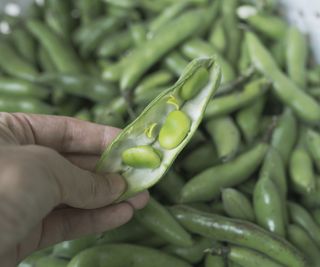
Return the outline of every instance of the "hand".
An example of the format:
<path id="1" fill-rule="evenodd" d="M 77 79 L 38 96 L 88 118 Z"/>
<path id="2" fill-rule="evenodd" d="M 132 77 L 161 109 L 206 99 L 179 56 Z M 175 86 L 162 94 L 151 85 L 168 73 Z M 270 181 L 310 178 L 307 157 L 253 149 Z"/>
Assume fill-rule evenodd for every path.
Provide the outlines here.
<path id="1" fill-rule="evenodd" d="M 117 204 L 112 204 L 125 190 L 125 182 L 121 176 L 114 174 L 99 175 L 92 172 L 101 153 L 114 137 L 119 133 L 118 129 L 64 117 L 0 113 L 0 249 L 0 258 L 1 266 L 14 266 L 22 259 L 33 251 L 61 241 L 73 239 L 89 234 L 99 233 L 116 227 L 129 221 L 133 214 L 134 210 L 144 207 L 148 199 L 148 192 L 142 193 L 127 201 Z"/>

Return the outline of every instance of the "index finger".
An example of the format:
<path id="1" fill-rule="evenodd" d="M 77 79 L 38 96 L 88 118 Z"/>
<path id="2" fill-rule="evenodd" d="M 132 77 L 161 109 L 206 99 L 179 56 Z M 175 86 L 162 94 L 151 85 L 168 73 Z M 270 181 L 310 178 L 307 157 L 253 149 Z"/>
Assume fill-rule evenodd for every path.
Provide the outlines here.
<path id="1" fill-rule="evenodd" d="M 19 113 L 0 113 L 0 121 L 7 126 L 14 137 L 21 145 L 31 144 L 35 144 L 52 148 L 59 152 L 68 153 L 76 153 L 97 155 L 101 154 L 107 145 L 117 136 L 121 129 L 100 125 L 72 118 L 60 116 L 38 115 Z"/>

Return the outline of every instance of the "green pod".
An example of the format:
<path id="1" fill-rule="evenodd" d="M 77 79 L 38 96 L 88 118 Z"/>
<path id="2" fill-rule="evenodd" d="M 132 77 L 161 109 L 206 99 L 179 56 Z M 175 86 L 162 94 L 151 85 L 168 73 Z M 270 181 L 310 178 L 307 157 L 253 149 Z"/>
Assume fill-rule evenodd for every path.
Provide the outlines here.
<path id="1" fill-rule="evenodd" d="M 184 261 L 160 251 L 161 250 L 157 250 L 145 247 L 135 245 L 123 244 L 114 244 L 112 245 L 106 245 L 90 248 L 80 253 L 72 259 L 68 266 L 69 267 L 103 267 L 107 263 L 109 267 L 130 266 L 148 267 L 151 262 L 153 267 L 173 266 L 178 267 L 191 267 L 191 265 Z"/>
<path id="2" fill-rule="evenodd" d="M 213 64 L 213 59 L 206 58 L 196 60 L 190 63 L 177 83 L 157 96 L 131 124 L 126 127 L 108 147 L 103 154 L 97 166 L 97 172 L 121 172 L 122 176 L 126 179 L 128 185 L 127 192 L 118 200 L 120 201 L 148 188 L 160 180 L 163 175 L 169 168 L 179 153 L 186 145 L 196 131 L 202 119 L 205 108 L 209 100 L 217 88 L 220 81 L 220 71 L 218 65 Z M 162 162 L 159 168 L 155 169 L 136 169 L 123 166 L 121 159 L 121 155 L 124 150 L 132 147 L 152 144 L 153 148 L 157 149 L 162 155 Z M 201 91 L 197 96 L 183 103 L 180 102 L 180 90 L 183 85 L 196 71 L 199 67 L 207 67 L 210 71 L 210 78 L 207 85 Z M 177 129 L 174 125 L 183 126 L 183 129 Z M 179 105 L 181 110 L 175 110 Z M 185 122 L 180 121 L 180 118 L 185 119 Z M 176 148 L 169 150 L 165 148 Z M 190 121 L 190 126 L 186 126 Z M 167 135 L 174 131 L 172 135 Z"/>
<path id="3" fill-rule="evenodd" d="M 190 263 L 191 264 L 195 264 L 200 262 L 205 256 L 205 250 L 210 248 L 215 242 L 209 239 L 201 237 L 197 239 L 191 247 L 184 247 L 173 245 L 168 245 L 163 248 L 163 251 L 183 259 Z"/>
<path id="4" fill-rule="evenodd" d="M 203 26 L 203 19 L 212 15 L 202 9 L 198 9 L 186 12 L 175 19 L 168 23 L 165 29 L 161 29 L 152 39 L 148 39 L 144 44 L 132 50 L 132 51 L 127 57 L 122 60 L 125 62 L 120 84 L 120 88 L 124 91 L 132 89 L 133 87 L 148 69 L 154 65 L 158 60 L 186 39 L 191 36 L 195 35 Z"/>
<path id="5" fill-rule="evenodd" d="M 290 224 L 287 229 L 288 235 L 288 240 L 294 245 L 302 252 L 304 253 L 310 262 L 311 265 L 315 267 L 319 267 L 320 266 L 320 262 L 319 255 L 320 250 L 304 229 L 299 226 L 294 224 Z"/>
<path id="6" fill-rule="evenodd" d="M 254 176 L 253 178 L 249 178 L 249 180 L 247 180 L 239 185 L 237 187 L 238 190 L 244 194 L 251 197 L 253 194 L 256 183 L 256 180 Z"/>
<path id="7" fill-rule="evenodd" d="M 46 88 L 40 87 L 37 85 L 31 82 L 24 80 L 10 78 L 0 77 L 0 94 L 3 95 L 22 97 L 28 97 L 35 98 L 44 99 L 48 97 L 50 93 L 48 89 Z"/>
<path id="8" fill-rule="evenodd" d="M 128 243 L 137 242 L 152 235 L 152 232 L 151 232 L 135 219 L 131 219 L 129 222 L 117 228 L 110 230 L 106 231 L 98 238 L 96 240 L 94 246 L 99 245 L 115 243 L 127 242 Z"/>
<path id="9" fill-rule="evenodd" d="M 100 15 L 103 8 L 104 3 L 99 0 L 77 0 L 75 3 L 75 4 L 80 12 L 80 19 L 82 24 L 85 25 L 90 23 Z"/>
<path id="10" fill-rule="evenodd" d="M 110 57 L 119 56 L 130 48 L 133 42 L 131 34 L 127 31 L 122 31 L 124 32 L 117 32 L 103 39 L 97 48 L 97 49 L 96 53 L 98 57 Z"/>
<path id="11" fill-rule="evenodd" d="M 206 68 L 199 68 L 190 79 L 187 80 L 181 88 L 180 93 L 180 97 L 185 101 L 189 100 L 196 96 L 207 83 L 208 83 L 209 79 L 209 74 Z"/>
<path id="12" fill-rule="evenodd" d="M 307 79 L 308 83 L 314 86 L 319 86 L 320 84 L 320 65 L 318 65 L 312 68 L 307 70 Z"/>
<path id="13" fill-rule="evenodd" d="M 167 85 L 167 84 L 173 80 L 173 75 L 169 72 L 165 70 L 160 70 L 158 71 L 153 73 L 147 76 L 143 79 L 135 89 L 134 91 L 134 95 L 137 96 L 142 95 L 149 92 L 150 91 L 155 88 L 160 88 Z"/>
<path id="14" fill-rule="evenodd" d="M 278 150 L 283 160 L 285 167 L 288 163 L 293 149 L 297 139 L 297 121 L 293 113 L 290 109 L 285 109 L 280 118 L 277 124 L 275 129 L 273 131 L 271 139 L 271 144 L 274 148 Z"/>
<path id="15" fill-rule="evenodd" d="M 50 57 L 50 56 L 46 49 L 42 46 L 40 46 L 38 50 L 37 59 L 38 57 L 38 63 L 40 67 L 43 72 L 56 72 L 57 70 L 57 69 L 54 63 Z"/>
<path id="16" fill-rule="evenodd" d="M 50 248 L 47 248 L 39 250 L 34 252 L 30 255 L 21 261 L 17 266 L 18 267 L 35 267 L 35 263 L 41 258 L 49 256 L 52 251 L 52 250 L 51 246 Z"/>
<path id="17" fill-rule="evenodd" d="M 71 15 L 72 9 L 73 9 L 72 2 L 73 1 L 63 0 L 46 0 L 45 3 L 45 7 L 44 18 L 47 25 L 58 35 L 67 40 L 70 38 L 70 35 L 74 27 L 75 21 Z"/>
<path id="18" fill-rule="evenodd" d="M 222 18 L 220 18 L 215 24 L 210 33 L 209 37 L 209 41 L 217 50 L 220 54 L 224 54 L 225 50 L 227 46 L 227 40 L 226 33 L 224 27 Z"/>
<path id="19" fill-rule="evenodd" d="M 113 16 L 113 17 L 108 16 L 106 17 L 103 16 L 98 18 L 87 24 L 83 25 L 76 30 L 73 34 L 73 39 L 76 44 L 80 47 L 80 52 L 82 56 L 87 57 L 95 50 L 106 36 L 111 33 L 119 29 L 124 23 L 124 17 L 117 17 Z"/>
<path id="20" fill-rule="evenodd" d="M 204 41 L 199 38 L 196 38 L 184 43 L 181 48 L 182 53 L 187 57 L 190 59 L 192 59 L 200 57 L 206 57 L 214 55 L 216 55 L 218 63 L 219 63 L 221 67 L 222 79 L 222 83 L 226 83 L 232 81 L 236 78 L 235 72 L 231 64 L 225 59 L 220 55 L 218 53 L 214 46 L 209 43 Z"/>
<path id="21" fill-rule="evenodd" d="M 161 163 L 161 155 L 158 154 L 160 153 L 150 146 L 145 145 L 143 146 L 138 146 L 129 148 L 123 151 L 122 155 L 122 159 L 123 163 L 129 166 L 136 168 L 144 168 L 155 169 L 159 167 Z"/>
<path id="22" fill-rule="evenodd" d="M 242 36 L 240 28 L 238 26 L 238 19 L 236 14 L 237 6 L 238 6 L 240 1 L 238 0 L 224 0 L 222 5 L 221 7 L 222 11 L 223 23 L 227 38 L 227 53 L 226 53 L 228 61 L 232 63 L 232 64 L 236 64 L 238 60 L 240 50 L 239 49 L 239 45 L 238 45 L 241 41 Z"/>
<path id="23" fill-rule="evenodd" d="M 310 128 L 309 127 L 306 131 L 305 139 L 305 143 L 308 150 L 318 171 L 320 171 L 320 133 Z"/>
<path id="24" fill-rule="evenodd" d="M 137 23 L 130 25 L 130 33 L 133 43 L 135 46 L 139 46 L 143 44 L 146 40 L 147 36 L 147 29 L 145 24 L 138 22 L 140 23 Z"/>
<path id="25" fill-rule="evenodd" d="M 68 260 L 57 258 L 50 255 L 51 256 L 43 257 L 41 258 L 36 261 L 32 267 L 67 267 L 69 262 Z"/>
<path id="26" fill-rule="evenodd" d="M 320 87 L 314 87 L 316 88 L 312 88 L 308 89 L 308 93 L 314 97 L 318 99 L 320 98 Z"/>
<path id="27" fill-rule="evenodd" d="M 304 206 L 308 208 L 320 208 L 320 178 L 318 175 L 316 178 L 316 190 L 307 194 L 303 195 L 302 199 L 301 200 Z"/>
<path id="28" fill-rule="evenodd" d="M 150 102 L 165 90 L 166 90 L 167 87 L 160 87 L 158 88 L 153 88 L 149 90 L 149 91 L 142 94 L 135 94 L 133 100 L 133 102 L 136 106 L 137 104 L 136 112 L 138 113 L 142 111 Z"/>
<path id="29" fill-rule="evenodd" d="M 202 202 L 199 202 L 195 203 L 190 203 L 187 205 L 195 209 L 206 212 L 215 212 L 214 208 L 215 208 L 219 209 L 218 205 L 217 205 L 213 207 L 213 205 L 210 206 L 209 204 Z M 216 202 L 215 204 L 217 204 Z M 221 204 L 220 202 L 219 204 Z"/>
<path id="30" fill-rule="evenodd" d="M 101 77 L 102 77 L 103 80 L 111 82 L 116 82 L 120 80 L 123 68 L 123 62 L 121 61 L 116 62 L 118 63 L 112 63 L 105 66 L 103 66 L 102 73 Z"/>
<path id="31" fill-rule="evenodd" d="M 107 104 L 99 104 L 95 105 L 92 109 L 93 116 L 94 118 L 94 122 L 105 125 L 108 125 L 116 127 L 122 127 L 125 125 L 124 120 L 124 116 L 126 112 L 127 108 L 127 105 L 124 98 L 122 97 L 117 97 Z"/>
<path id="32" fill-rule="evenodd" d="M 177 76 L 180 76 L 183 72 L 188 63 L 188 61 L 177 51 L 175 51 L 171 53 L 164 59 L 164 63 L 166 67 L 167 68 L 173 73 Z"/>
<path id="33" fill-rule="evenodd" d="M 14 43 L 14 45 L 17 51 L 29 62 L 35 65 L 37 60 L 36 53 L 36 43 L 32 36 L 27 32 L 25 28 L 14 28 L 11 34 L 11 37 Z"/>
<path id="34" fill-rule="evenodd" d="M 283 207 L 282 203 L 283 199 L 278 189 L 275 184 L 270 177 L 268 173 L 262 172 L 257 183 L 256 184 L 253 195 L 253 203 L 255 215 L 258 224 L 264 228 L 281 236 L 285 236 L 286 230 L 285 216 L 283 212 Z"/>
<path id="35" fill-rule="evenodd" d="M 285 20 L 277 16 L 264 13 L 257 13 L 257 14 L 247 17 L 246 20 L 250 26 L 257 30 L 257 31 L 270 38 L 274 40 L 278 40 L 283 37 L 286 33 L 288 28 L 288 24 L 285 21 Z"/>
<path id="36" fill-rule="evenodd" d="M 211 210 L 210 212 L 216 214 L 222 215 L 226 215 L 225 212 L 225 210 L 222 202 L 218 201 L 217 203 L 217 201 L 213 201 L 211 205 L 210 204 Z M 189 206 L 193 207 L 191 203 L 190 205 L 189 203 Z M 203 211 L 208 212 L 210 211 L 200 210 Z M 194 203 L 193 205 L 196 204 L 198 203 Z"/>
<path id="37" fill-rule="evenodd" d="M 145 208 L 136 212 L 135 217 L 139 222 L 152 232 L 161 237 L 165 240 L 171 244 L 182 246 L 191 246 L 193 243 L 191 236 L 188 232 L 186 232 L 169 212 L 167 209 L 154 199 L 152 197 L 149 202 Z"/>
<path id="38" fill-rule="evenodd" d="M 182 188 L 185 182 L 184 181 L 179 175 L 172 171 L 170 171 L 156 184 L 155 188 L 161 195 L 165 197 L 165 199 L 171 203 L 178 203 L 179 201 L 179 195 Z"/>
<path id="39" fill-rule="evenodd" d="M 168 6 L 168 7 L 156 17 L 151 22 L 149 26 L 149 32 L 148 34 L 151 39 L 160 29 L 167 26 L 167 24 L 182 13 L 189 7 L 193 4 L 200 1 L 194 0 L 188 0 L 186 1 L 178 2 Z"/>
<path id="40" fill-rule="evenodd" d="M 5 112 L 20 112 L 29 113 L 48 114 L 53 114 L 54 110 L 53 107 L 52 107 L 37 99 L 29 97 L 6 96 L 5 96 L 4 95 L 0 97 L 0 111 Z"/>
<path id="41" fill-rule="evenodd" d="M 158 248 L 162 247 L 168 244 L 168 242 L 160 236 L 151 234 L 151 236 L 149 236 L 143 239 L 138 241 L 136 244 L 137 245 L 146 246 L 144 247 Z"/>
<path id="42" fill-rule="evenodd" d="M 234 262 L 230 260 L 228 260 L 227 265 L 227 267 L 243 267 L 245 266 L 241 265 L 236 262 Z"/>
<path id="43" fill-rule="evenodd" d="M 178 147 L 185 138 L 190 130 L 191 125 L 191 121 L 189 117 L 183 112 L 178 110 L 176 110 L 169 113 L 159 133 L 159 137 L 158 139 L 160 146 L 164 148 L 169 150 Z"/>
<path id="44" fill-rule="evenodd" d="M 316 123 L 320 121 L 320 107 L 318 103 L 310 96 L 301 90 L 284 74 L 280 70 L 270 54 L 255 34 L 247 32 L 246 35 L 246 40 L 248 44 L 251 60 L 258 70 L 267 77 L 272 80 L 274 86 L 272 87 L 274 92 L 277 96 L 284 104 L 290 106 L 300 119 L 309 123 Z"/>
<path id="45" fill-rule="evenodd" d="M 318 207 L 316 210 L 315 208 L 312 212 L 312 216 L 315 222 L 320 226 L 320 210 Z"/>
<path id="46" fill-rule="evenodd" d="M 6 73 L 14 77 L 23 79 L 31 81 L 34 81 L 38 75 L 38 73 L 35 67 L 30 63 L 26 60 L 20 57 L 13 48 L 3 41 L 1 41 L 0 44 L 0 49 L 1 53 L 0 60 L 0 69 L 4 71 Z"/>
<path id="47" fill-rule="evenodd" d="M 237 65 L 239 73 L 244 74 L 250 66 L 251 65 L 250 56 L 247 43 L 245 38 L 243 38 L 241 42 L 240 53 L 239 60 Z"/>
<path id="48" fill-rule="evenodd" d="M 171 212 L 177 219 L 187 230 L 205 237 L 219 241 L 226 242 L 252 249 L 264 254 L 268 256 L 275 261 L 280 263 L 284 266 L 297 267 L 306 267 L 308 266 L 304 258 L 299 251 L 283 238 L 273 233 L 267 231 L 256 225 L 246 221 L 225 217 L 209 213 L 201 212 L 185 206 L 176 206 L 171 208 Z"/>
<path id="49" fill-rule="evenodd" d="M 251 203 L 247 197 L 242 193 L 235 189 L 231 188 L 227 188 L 222 190 L 222 201 L 224 209 L 226 214 L 232 218 L 241 219 L 253 222 L 255 221 L 255 216 L 252 204 Z"/>
<path id="50" fill-rule="evenodd" d="M 265 104 L 265 102 L 266 98 L 262 96 L 262 97 L 258 99 L 254 102 L 246 107 L 240 110 L 236 115 L 236 120 L 247 143 L 251 144 L 260 131 L 259 126 L 261 119 L 262 114 Z"/>
<path id="51" fill-rule="evenodd" d="M 268 267 L 283 267 L 284 265 L 279 263 L 275 261 L 271 258 L 267 256 L 252 249 L 244 248 L 245 247 L 232 246 L 232 245 L 227 248 L 227 258 L 233 262 L 235 262 L 241 266 L 250 267 L 255 267 L 259 266 Z"/>
<path id="52" fill-rule="evenodd" d="M 231 94 L 214 99 L 210 101 L 206 110 L 205 115 L 206 118 L 222 116 L 227 115 L 243 107 L 247 106 L 247 105 L 260 97 L 265 93 L 268 88 L 268 83 L 266 79 L 261 78 L 252 81 L 245 85 L 244 90 L 240 92 L 231 93 Z"/>
<path id="53" fill-rule="evenodd" d="M 118 93 L 116 88 L 113 84 L 93 77 L 88 75 L 73 74 L 59 73 L 48 73 L 40 76 L 37 80 L 39 83 L 58 88 L 64 93 L 89 99 L 95 102 L 110 102 Z"/>
<path id="54" fill-rule="evenodd" d="M 219 159 L 216 151 L 212 144 L 208 142 L 207 142 L 202 145 L 197 146 L 178 162 L 178 163 L 185 172 L 189 175 L 193 175 L 202 171 L 210 167 L 219 162 Z"/>
<path id="55" fill-rule="evenodd" d="M 87 236 L 89 237 L 84 237 L 79 239 L 67 241 L 64 241 L 58 244 L 54 245 L 52 255 L 54 257 L 56 257 L 70 260 L 72 258 L 80 252 L 89 247 L 93 245 L 96 238 L 95 236 Z"/>
<path id="56" fill-rule="evenodd" d="M 33 35 L 47 51 L 51 59 L 58 71 L 62 72 L 71 73 L 80 73 L 84 71 L 84 69 L 81 61 L 78 57 L 72 46 L 68 42 L 64 40 L 53 32 L 52 33 L 51 29 L 40 21 L 36 20 L 29 20 L 26 25 L 28 29 Z"/>
<path id="57" fill-rule="evenodd" d="M 78 111 L 74 116 L 76 118 L 80 120 L 87 121 L 92 121 L 92 116 L 91 112 L 87 109 L 82 109 Z"/>
<path id="58" fill-rule="evenodd" d="M 232 118 L 228 116 L 221 117 L 215 118 L 211 120 L 206 123 L 206 128 L 209 134 L 215 145 L 219 159 L 223 162 L 229 161 L 234 158 L 238 151 L 241 143 L 240 133 Z"/>
<path id="59" fill-rule="evenodd" d="M 225 261 L 223 257 L 218 255 L 215 255 L 207 254 L 205 259 L 204 266 L 205 267 L 225 267 Z M 230 267 L 229 265 L 228 263 L 228 267 Z"/>
<path id="60" fill-rule="evenodd" d="M 289 208 L 289 212 L 292 223 L 296 224 L 303 228 L 305 230 L 318 246 L 320 246 L 320 228 L 314 220 L 309 212 L 302 206 L 296 203 L 290 202 L 289 201 L 288 208 Z"/>
<path id="61" fill-rule="evenodd" d="M 288 75 L 300 88 L 304 89 L 306 86 L 306 68 L 308 57 L 308 45 L 305 36 L 295 27 L 293 26 L 289 28 L 287 35 L 286 58 Z"/>
<path id="62" fill-rule="evenodd" d="M 272 45 L 270 48 L 270 51 L 274 59 L 280 68 L 282 69 L 286 68 L 287 58 L 286 59 L 287 48 L 286 36 L 284 36 L 274 43 Z"/>
<path id="63" fill-rule="evenodd" d="M 313 168 L 312 161 L 311 157 L 303 146 L 297 146 L 293 151 L 290 160 L 289 165 L 290 179 L 293 186 L 294 190 L 301 194 L 306 195 L 310 193 L 315 191 L 316 187 L 316 180 Z"/>
<path id="64" fill-rule="evenodd" d="M 181 194 L 181 202 L 185 203 L 211 200 L 219 196 L 221 188 L 236 186 L 248 179 L 259 166 L 264 157 L 268 148 L 267 144 L 259 143 L 246 152 L 229 162 L 209 168 L 193 177 L 183 188 Z"/>

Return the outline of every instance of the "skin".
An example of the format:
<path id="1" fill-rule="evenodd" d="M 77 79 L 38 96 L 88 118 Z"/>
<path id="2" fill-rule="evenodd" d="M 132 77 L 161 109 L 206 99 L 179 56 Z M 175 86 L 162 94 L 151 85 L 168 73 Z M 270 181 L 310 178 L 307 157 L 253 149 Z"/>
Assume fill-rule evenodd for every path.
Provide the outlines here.
<path id="1" fill-rule="evenodd" d="M 106 146 L 119 133 L 119 129 L 99 125 L 70 118 L 38 115 L 28 115 L 21 113 L 0 113 L 0 164 L 1 168 L 0 179 L 0 261 L 2 266 L 9 267 L 14 266 L 31 252 L 61 241 L 78 238 L 85 235 L 99 233 L 119 226 L 129 221 L 133 215 L 135 209 L 139 209 L 145 206 L 148 200 L 148 193 L 144 192 L 124 202 L 112 204 L 125 190 L 126 184 L 121 176 L 114 174 L 99 175 L 92 172 L 100 155 Z"/>

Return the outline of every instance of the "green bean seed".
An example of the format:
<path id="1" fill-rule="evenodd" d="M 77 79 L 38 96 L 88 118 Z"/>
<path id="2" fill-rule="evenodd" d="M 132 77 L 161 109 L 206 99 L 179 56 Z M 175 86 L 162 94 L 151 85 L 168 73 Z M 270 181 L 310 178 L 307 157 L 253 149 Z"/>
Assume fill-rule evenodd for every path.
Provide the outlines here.
<path id="1" fill-rule="evenodd" d="M 190 119 L 184 112 L 177 110 L 176 111 L 172 111 L 167 117 L 160 131 L 159 135 L 159 139 L 158 139 L 161 146 L 166 149 L 173 149 L 175 148 L 184 140 L 188 133 L 190 129 L 191 123 Z"/>
<path id="2" fill-rule="evenodd" d="M 154 169 L 159 167 L 161 163 L 161 157 L 159 154 L 159 152 L 154 149 L 150 146 L 139 146 L 130 148 L 126 150 L 122 153 L 122 159 L 123 163 L 129 166 L 136 168 L 147 168 Z"/>

